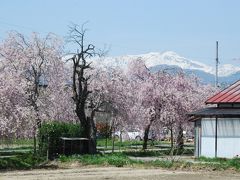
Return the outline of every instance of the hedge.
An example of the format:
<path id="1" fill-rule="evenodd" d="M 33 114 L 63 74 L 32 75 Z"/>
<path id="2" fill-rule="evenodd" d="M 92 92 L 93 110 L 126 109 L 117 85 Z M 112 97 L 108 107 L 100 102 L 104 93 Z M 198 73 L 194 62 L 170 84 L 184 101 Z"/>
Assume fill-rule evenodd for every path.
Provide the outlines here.
<path id="1" fill-rule="evenodd" d="M 48 123 L 43 123 L 39 129 L 38 133 L 39 147 L 39 152 L 41 156 L 45 156 L 48 155 L 49 159 L 52 159 L 59 156 L 58 155 L 61 153 L 62 148 L 61 141 L 60 137 L 81 137 L 81 128 L 79 124 L 74 124 L 59 122 L 46 122 Z"/>

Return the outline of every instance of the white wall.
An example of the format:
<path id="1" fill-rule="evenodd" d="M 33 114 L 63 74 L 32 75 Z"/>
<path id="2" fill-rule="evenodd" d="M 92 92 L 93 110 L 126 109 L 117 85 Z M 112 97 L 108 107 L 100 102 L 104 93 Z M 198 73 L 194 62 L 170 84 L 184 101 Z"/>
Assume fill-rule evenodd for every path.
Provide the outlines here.
<path id="1" fill-rule="evenodd" d="M 240 118 L 218 118 L 217 123 L 217 157 L 221 157 L 232 158 L 238 156 L 236 155 L 240 156 Z M 215 157 L 215 134 L 216 122 L 215 118 L 202 118 L 201 125 L 201 145 L 200 156 L 213 157 Z"/>
<path id="2" fill-rule="evenodd" d="M 232 158 L 236 156 L 236 155 L 240 155 L 240 118 L 218 118 L 218 127 L 217 132 L 218 136 L 217 143 L 217 147 L 218 151 L 217 152 L 217 156 L 220 157 Z"/>
<path id="3" fill-rule="evenodd" d="M 216 124 L 215 118 L 202 118 L 201 125 L 201 149 L 200 156 L 211 157 L 215 157 L 215 128 Z"/>

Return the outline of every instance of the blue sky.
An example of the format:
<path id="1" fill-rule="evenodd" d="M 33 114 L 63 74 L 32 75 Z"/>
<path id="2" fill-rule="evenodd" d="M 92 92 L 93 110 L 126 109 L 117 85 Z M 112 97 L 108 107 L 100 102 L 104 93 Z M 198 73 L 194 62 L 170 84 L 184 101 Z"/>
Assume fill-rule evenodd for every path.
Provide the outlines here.
<path id="1" fill-rule="evenodd" d="M 240 25 L 239 21 L 240 15 L 240 0 L 139 0 L 75 0 L 26 0 L 22 1 L 18 0 L 7 0 L 1 1 L 0 10 L 0 39 L 5 39 L 7 31 L 16 30 L 25 34 L 29 34 L 33 31 L 45 34 L 48 32 L 53 32 L 61 36 L 66 36 L 68 30 L 68 26 L 72 22 L 80 25 L 88 20 L 88 40 L 92 42 L 101 48 L 106 45 L 111 47 L 109 56 L 114 56 L 130 54 L 139 54 L 151 52 L 161 52 L 169 50 L 174 51 L 182 56 L 203 62 L 211 65 L 214 63 L 215 53 L 215 41 L 219 40 L 219 51 L 220 61 L 223 65 L 225 63 L 238 64 L 233 58 L 240 58 Z"/>

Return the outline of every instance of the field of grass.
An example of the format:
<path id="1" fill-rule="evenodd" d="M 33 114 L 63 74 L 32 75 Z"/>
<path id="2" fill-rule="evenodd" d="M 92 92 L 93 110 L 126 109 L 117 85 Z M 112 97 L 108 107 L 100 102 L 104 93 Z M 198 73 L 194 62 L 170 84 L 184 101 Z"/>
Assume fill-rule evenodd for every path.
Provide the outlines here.
<path id="1" fill-rule="evenodd" d="M 103 166 L 130 167 L 159 167 L 164 168 L 185 169 L 189 169 L 193 170 L 196 169 L 217 170 L 221 170 L 232 169 L 238 171 L 240 170 L 240 158 L 229 159 L 223 158 L 209 158 L 201 157 L 192 161 L 176 160 L 163 157 L 171 155 L 176 155 L 193 156 L 193 144 L 186 144 L 183 150 L 180 151 L 178 150 L 171 151 L 169 142 L 155 141 L 148 141 L 148 150 L 142 151 L 142 141 L 126 141 L 122 142 L 118 141 L 115 142 L 115 150 L 122 150 L 119 152 L 111 153 L 112 145 L 111 139 L 108 139 L 106 145 L 106 139 L 98 139 L 97 144 L 100 153 L 95 155 L 78 155 L 68 156 L 60 155 L 57 161 L 61 163 L 78 162 L 82 166 L 90 165 Z M 16 139 L 11 141 L 7 140 L 0 140 L 0 170 L 23 169 L 27 169 L 39 167 L 46 162 L 46 157 L 39 157 L 32 154 L 33 150 L 33 139 Z M 148 161 L 137 160 L 129 157 L 151 157 L 152 159 Z"/>
<path id="2" fill-rule="evenodd" d="M 193 162 L 177 160 L 177 161 L 159 159 L 155 160 L 148 161 L 134 160 L 130 159 L 129 156 L 124 153 L 113 153 L 109 154 L 87 155 L 81 155 L 83 156 L 78 155 L 70 156 L 60 156 L 59 161 L 63 163 L 70 162 L 77 162 L 84 166 L 87 165 L 105 166 L 128 167 L 136 167 L 153 168 L 160 167 L 158 168 L 189 170 L 197 170 L 216 171 L 229 170 L 227 169 L 234 170 L 240 173 L 240 158 L 229 159 L 217 158 L 208 158 L 202 157 L 197 159 Z"/>
<path id="3" fill-rule="evenodd" d="M 127 155 L 138 156 L 154 156 L 165 155 L 170 153 L 170 144 L 169 142 L 159 141 L 148 141 L 148 149 L 153 150 L 151 151 L 141 151 L 142 149 L 143 141 L 125 141 L 121 142 L 118 140 L 119 141 L 115 141 L 114 148 L 114 149 L 117 153 L 120 150 L 126 152 Z M 12 140 L 1 140 L 0 143 L 0 158 L 8 156 L 13 156 L 31 152 L 33 151 L 33 140 L 31 139 L 16 139 Z M 97 147 L 98 151 L 106 153 L 107 152 L 112 152 L 112 140 L 108 139 L 106 144 L 106 139 L 98 139 L 97 142 Z M 189 154 L 189 155 L 193 154 L 193 145 L 185 145 L 185 150 L 182 152 L 174 152 L 174 154 L 185 154 L 185 155 Z"/>
<path id="4" fill-rule="evenodd" d="M 42 162 L 44 162 L 44 158 L 42 158 L 32 154 L 33 153 L 21 153 L 23 154 L 19 154 L 12 156 L 8 157 L 4 157 L 0 158 L 0 170 L 7 170 L 24 169 L 30 169 L 34 168 L 39 167 Z"/>
<path id="5" fill-rule="evenodd" d="M 81 166 L 95 165 L 100 167 L 104 166 L 125 167 L 132 167 L 155 168 L 177 169 L 192 170 L 210 170 L 214 171 L 216 170 L 220 171 L 229 169 L 239 171 L 240 169 L 240 159 L 238 158 L 231 159 L 217 158 L 207 158 L 203 157 L 190 161 L 162 158 L 168 155 L 161 151 L 134 151 L 126 151 L 118 153 L 110 153 L 91 155 L 74 155 L 70 156 L 60 155 L 56 162 L 58 162 L 57 166 L 61 164 L 77 163 Z M 13 156 L 0 158 L 0 170 L 28 169 L 46 167 L 41 165 L 46 163 L 45 158 L 36 156 L 31 153 L 23 153 L 21 154 L 16 154 Z M 153 157 L 153 159 L 148 161 L 139 160 L 130 158 L 134 156 L 137 157 Z"/>
<path id="6" fill-rule="evenodd" d="M 115 140 L 115 146 L 124 146 L 137 145 L 141 146 L 143 145 L 143 141 L 132 140 L 122 141 L 122 142 L 119 140 Z M 108 146 L 112 146 L 112 139 L 107 139 L 107 143 L 106 142 L 106 139 L 102 138 L 103 139 L 98 139 L 97 142 L 97 146 L 102 146 L 102 147 L 106 146 L 106 143 L 107 145 Z M 153 141 L 149 140 L 148 143 L 148 145 L 152 145 L 151 146 L 155 145 L 159 145 L 170 144 L 170 142 L 166 141 Z"/>
<path id="7" fill-rule="evenodd" d="M 196 160 L 204 164 L 208 164 L 207 165 L 216 167 L 218 169 L 224 169 L 222 170 L 232 168 L 239 170 L 240 170 L 240 158 L 226 159 L 228 158 L 211 158 L 201 157 Z"/>
<path id="8" fill-rule="evenodd" d="M 1 139 L 0 142 L 0 148 L 4 147 L 13 146 L 33 146 L 33 139 Z"/>
<path id="9" fill-rule="evenodd" d="M 239 171 L 240 169 L 240 158 L 230 159 L 210 158 L 206 158 L 202 157 L 198 159 L 195 160 L 195 162 L 184 161 L 160 160 L 160 159 L 148 161 L 134 160 L 130 159 L 125 153 L 112 153 L 110 154 L 87 155 L 61 156 L 58 160 L 63 163 L 70 162 L 77 162 L 81 164 L 83 166 L 88 165 L 105 166 L 128 167 L 139 167 L 152 168 L 156 168 L 156 167 L 169 169 L 169 168 L 185 170 L 207 170 L 207 171 L 211 170 L 213 171 L 218 170 L 218 171 L 230 169 L 232 170 Z"/>
<path id="10" fill-rule="evenodd" d="M 0 140 L 0 158 L 6 158 L 11 156 L 14 157 L 19 155 L 23 155 L 23 154 L 32 152 L 33 148 L 33 140 L 31 139 L 10 139 L 12 140 L 7 139 L 4 139 Z"/>
<path id="11" fill-rule="evenodd" d="M 130 141 L 122 141 L 116 140 L 114 144 L 114 149 L 117 150 L 141 150 L 143 145 L 143 141 L 132 140 Z M 164 149 L 166 150 L 170 148 L 170 142 L 168 141 L 150 141 L 149 139 L 148 144 L 148 148 L 151 149 L 156 149 L 154 150 L 160 149 Z M 112 141 L 111 139 L 107 139 L 107 142 L 106 139 L 98 139 L 97 142 L 97 146 L 98 150 L 102 151 L 103 150 L 112 150 Z M 192 149 L 193 151 L 193 145 L 192 143 L 189 143 L 184 145 L 184 147 L 187 149 Z"/>
<path id="12" fill-rule="evenodd" d="M 148 146 L 149 150 L 142 151 L 142 141 L 126 141 L 122 142 L 118 141 L 115 142 L 115 150 L 120 149 L 123 151 L 120 153 L 109 153 L 112 151 L 105 151 L 112 149 L 112 141 L 108 138 L 107 148 L 105 147 L 106 143 L 106 139 L 99 139 L 97 142 L 98 149 L 100 150 L 100 154 L 94 155 L 85 155 L 63 156 L 59 156 L 59 161 L 63 163 L 66 162 L 76 161 L 83 165 L 115 166 L 117 167 L 130 166 L 169 167 L 175 165 L 170 162 L 161 160 L 161 161 L 158 160 L 149 162 L 145 162 L 133 160 L 129 158 L 130 156 L 135 157 L 158 157 L 168 155 L 170 154 L 170 146 L 169 142 L 151 141 L 148 142 Z M 32 154 L 33 150 L 33 140 L 29 139 L 17 139 L 19 140 L 5 141 L 1 140 L 0 151 L 0 169 L 25 169 L 37 167 L 45 161 L 46 157 L 41 158 L 37 156 Z M 191 155 L 193 148 L 186 146 L 185 152 L 174 152 L 174 154 L 180 154 Z"/>
<path id="13" fill-rule="evenodd" d="M 161 160 L 157 160 L 145 162 L 140 160 L 133 160 L 131 159 L 126 155 L 122 153 L 112 153 L 111 154 L 107 154 L 87 155 L 82 155 L 64 156 L 60 156 L 59 160 L 63 163 L 70 162 L 77 162 L 81 164 L 82 165 L 91 165 L 106 166 L 125 167 L 156 167 L 169 168 L 175 165 L 174 162 Z"/>

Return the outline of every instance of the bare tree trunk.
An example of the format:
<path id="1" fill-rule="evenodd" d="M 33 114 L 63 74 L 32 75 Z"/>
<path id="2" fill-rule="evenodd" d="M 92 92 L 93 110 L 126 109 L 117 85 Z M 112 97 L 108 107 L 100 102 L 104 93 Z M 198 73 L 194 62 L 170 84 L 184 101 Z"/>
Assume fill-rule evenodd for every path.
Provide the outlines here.
<path id="1" fill-rule="evenodd" d="M 34 130 L 33 137 L 34 135 L 33 139 L 34 137 L 34 154 L 35 156 L 37 151 L 36 148 L 36 143 L 37 145 L 36 140 L 37 142 L 36 137 L 36 130 Z"/>
<path id="2" fill-rule="evenodd" d="M 152 122 L 151 120 L 150 122 L 146 127 L 144 131 L 144 137 L 143 141 L 144 139 L 143 144 L 143 150 L 146 150 L 147 149 L 147 145 L 149 134 L 149 132 Z"/>
<path id="3" fill-rule="evenodd" d="M 33 107 L 36 114 L 36 120 L 35 118 L 36 124 L 33 128 L 34 148 L 34 153 L 36 156 L 37 150 L 37 131 L 40 127 L 41 129 L 41 122 L 42 124 L 39 114 L 39 108 L 36 102 L 39 96 L 38 84 L 37 82 L 39 81 L 35 82 L 35 88 L 34 95 L 36 96 L 31 96 L 31 103 Z"/>
<path id="4" fill-rule="evenodd" d="M 115 136 L 112 137 L 112 154 L 114 152 L 115 146 Z M 113 136 L 115 134 L 115 129 L 116 128 L 112 127 L 113 132 Z"/>
<path id="5" fill-rule="evenodd" d="M 105 123 L 106 128 L 105 133 L 105 149 L 107 149 L 108 139 L 109 132 L 107 120 L 106 118 L 106 125 Z"/>
<path id="6" fill-rule="evenodd" d="M 149 126 L 149 125 L 145 128 L 144 133 L 143 146 L 143 150 L 146 150 L 147 148 L 148 136 L 150 127 Z"/>
<path id="7" fill-rule="evenodd" d="M 91 125 L 90 118 L 86 117 L 85 110 L 85 106 L 81 105 L 83 104 L 78 104 L 78 106 L 76 108 L 76 112 L 78 117 L 80 121 L 82 133 L 81 135 L 83 138 L 87 138 L 88 139 L 88 143 L 86 144 L 84 144 L 83 148 L 83 152 L 86 153 L 90 153 L 90 149 L 89 149 L 91 145 L 91 131 L 90 133 Z"/>
<path id="8" fill-rule="evenodd" d="M 96 126 L 94 120 L 95 115 L 95 111 L 94 109 L 91 113 L 91 117 L 89 118 L 90 122 L 90 134 L 89 149 L 89 153 L 92 154 L 96 154 L 97 152 L 96 143 L 97 145 L 96 140 L 96 135 L 97 131 Z"/>
<path id="9" fill-rule="evenodd" d="M 33 139 L 34 137 L 34 153 L 36 156 L 37 152 L 37 131 L 40 127 L 41 129 L 41 121 L 38 114 L 38 107 L 37 109 L 37 118 L 36 122 L 37 120 L 37 125 L 36 126 L 38 127 L 34 127 L 33 137 L 34 135 Z"/>
<path id="10" fill-rule="evenodd" d="M 173 133 L 173 129 L 171 125 L 170 132 L 170 139 L 171 145 L 171 149 L 173 149 L 174 140 Z"/>
<path id="11" fill-rule="evenodd" d="M 95 154 L 97 152 L 96 145 L 96 130 L 95 123 L 93 122 L 94 120 L 90 118 L 92 117 L 87 117 L 87 121 L 86 119 L 85 123 L 81 123 L 83 131 L 82 133 L 83 137 L 88 139 L 88 146 L 84 146 L 84 152 L 88 153 L 89 154 Z"/>
<path id="12" fill-rule="evenodd" d="M 105 140 L 105 149 L 107 149 L 108 143 L 108 137 L 106 133 Z"/>
<path id="13" fill-rule="evenodd" d="M 122 143 L 122 131 L 120 131 L 120 137 L 119 138 L 120 142 L 119 151 L 121 151 Z"/>
<path id="14" fill-rule="evenodd" d="M 183 130 L 182 126 L 180 123 L 178 129 L 177 144 L 177 148 L 180 150 L 182 150 L 184 145 Z"/>
<path id="15" fill-rule="evenodd" d="M 89 154 L 96 154 L 97 152 L 96 143 L 96 139 L 94 138 L 90 138 L 89 143 Z"/>

